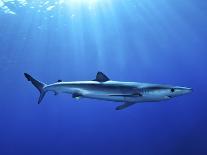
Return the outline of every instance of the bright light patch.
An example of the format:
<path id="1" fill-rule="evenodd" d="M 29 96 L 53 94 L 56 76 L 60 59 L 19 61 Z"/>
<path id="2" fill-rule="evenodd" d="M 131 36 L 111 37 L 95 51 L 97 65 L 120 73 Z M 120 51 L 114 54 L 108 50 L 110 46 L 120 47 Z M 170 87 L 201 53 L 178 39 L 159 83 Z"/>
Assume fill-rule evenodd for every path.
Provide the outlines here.
<path id="1" fill-rule="evenodd" d="M 70 4 L 93 4 L 97 3 L 98 0 L 60 0 L 60 2 L 65 3 L 63 2 Z"/>
<path id="2" fill-rule="evenodd" d="M 96 6 L 97 3 L 101 1 L 102 0 L 59 0 L 59 4 L 63 4 L 64 5 L 65 4 L 71 7 L 82 6 L 89 7 L 90 8 Z"/>
<path id="3" fill-rule="evenodd" d="M 102 2 L 102 3 L 107 1 L 109 0 L 0 0 L 0 14 L 3 10 L 4 13 L 9 14 L 16 14 L 16 12 L 14 12 L 13 8 L 19 8 L 24 6 L 24 8 L 28 8 L 33 9 L 38 11 L 36 12 L 46 12 L 44 11 L 50 12 L 50 13 L 55 11 L 57 9 L 62 8 L 60 9 L 67 7 L 71 10 L 76 10 L 82 8 L 82 7 L 87 8 L 90 10 L 95 10 L 96 6 L 97 8 L 98 3 Z"/>

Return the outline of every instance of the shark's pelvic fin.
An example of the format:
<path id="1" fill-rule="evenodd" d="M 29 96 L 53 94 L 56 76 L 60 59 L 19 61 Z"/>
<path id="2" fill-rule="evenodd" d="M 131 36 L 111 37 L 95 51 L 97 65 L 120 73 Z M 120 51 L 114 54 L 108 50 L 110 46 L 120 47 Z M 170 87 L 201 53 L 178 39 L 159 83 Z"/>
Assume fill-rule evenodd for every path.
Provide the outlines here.
<path id="1" fill-rule="evenodd" d="M 122 110 L 136 103 L 134 102 L 125 102 L 125 103 L 121 105 L 116 107 L 116 110 Z"/>
<path id="2" fill-rule="evenodd" d="M 100 72 L 98 72 L 96 76 L 96 79 L 93 81 L 104 82 L 111 80 L 104 74 L 105 73 Z"/>
<path id="3" fill-rule="evenodd" d="M 73 93 L 72 96 L 74 98 L 78 99 L 83 95 L 80 93 Z"/>
<path id="4" fill-rule="evenodd" d="M 38 102 L 39 105 L 40 103 L 44 97 L 46 92 L 45 93 L 44 87 L 47 85 L 37 80 L 30 75 L 26 73 L 24 73 L 24 74 L 28 81 L 29 81 L 39 90 L 40 94 Z"/>

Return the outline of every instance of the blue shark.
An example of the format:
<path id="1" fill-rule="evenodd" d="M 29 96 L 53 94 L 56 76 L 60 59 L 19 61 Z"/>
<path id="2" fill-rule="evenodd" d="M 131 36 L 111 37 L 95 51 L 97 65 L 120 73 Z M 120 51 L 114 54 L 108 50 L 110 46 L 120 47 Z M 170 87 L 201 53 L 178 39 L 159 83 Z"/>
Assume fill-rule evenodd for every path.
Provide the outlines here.
<path id="1" fill-rule="evenodd" d="M 72 94 L 72 97 L 78 99 L 82 98 L 86 98 L 102 100 L 120 102 L 124 103 L 116 107 L 116 110 L 121 110 L 126 108 L 136 103 L 145 102 L 156 102 L 166 100 L 192 92 L 192 88 L 176 86 L 157 84 L 145 83 L 133 82 L 111 81 L 103 72 L 98 72 L 94 80 L 86 81 L 78 81 L 66 82 L 59 80 L 52 84 L 46 84 L 34 78 L 30 75 L 24 72 L 25 78 L 29 81 L 39 90 L 40 94 L 38 102 L 39 105 L 47 92 L 52 91 L 56 95 L 60 93 L 65 93 Z"/>

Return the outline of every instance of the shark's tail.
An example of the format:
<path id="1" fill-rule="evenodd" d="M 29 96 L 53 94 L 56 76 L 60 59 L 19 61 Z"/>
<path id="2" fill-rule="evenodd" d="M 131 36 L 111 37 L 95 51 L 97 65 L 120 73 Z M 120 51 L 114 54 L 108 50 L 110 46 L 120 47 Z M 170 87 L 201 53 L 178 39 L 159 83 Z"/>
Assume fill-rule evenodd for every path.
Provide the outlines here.
<path id="1" fill-rule="evenodd" d="M 39 105 L 40 103 L 44 97 L 46 92 L 44 89 L 44 87 L 47 85 L 37 80 L 30 75 L 26 73 L 24 73 L 24 76 L 28 79 L 26 80 L 31 81 L 32 84 L 39 90 L 40 94 L 38 102 Z"/>

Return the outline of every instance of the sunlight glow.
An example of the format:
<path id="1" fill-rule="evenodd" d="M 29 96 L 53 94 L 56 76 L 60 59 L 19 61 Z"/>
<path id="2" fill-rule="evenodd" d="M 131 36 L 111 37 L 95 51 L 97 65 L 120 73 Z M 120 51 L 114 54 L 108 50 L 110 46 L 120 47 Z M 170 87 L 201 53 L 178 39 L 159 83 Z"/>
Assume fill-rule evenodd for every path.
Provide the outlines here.
<path id="1" fill-rule="evenodd" d="M 66 4 L 71 6 L 78 5 L 85 5 L 89 6 L 97 4 L 98 1 L 101 1 L 99 0 L 59 0 L 59 4 Z"/>
<path id="2" fill-rule="evenodd" d="M 100 2 L 105 2 L 108 0 L 101 1 L 103 0 L 0 0 L 0 13 L 1 11 L 7 14 L 15 14 L 17 13 L 13 11 L 13 8 L 26 7 L 30 7 L 28 8 L 39 10 L 38 12 L 41 12 L 41 10 L 45 9 L 45 10 L 50 12 L 59 7 L 67 6 L 71 9 L 75 9 L 81 7 L 85 7 L 89 9 L 89 10 L 93 10 L 97 5 Z"/>

